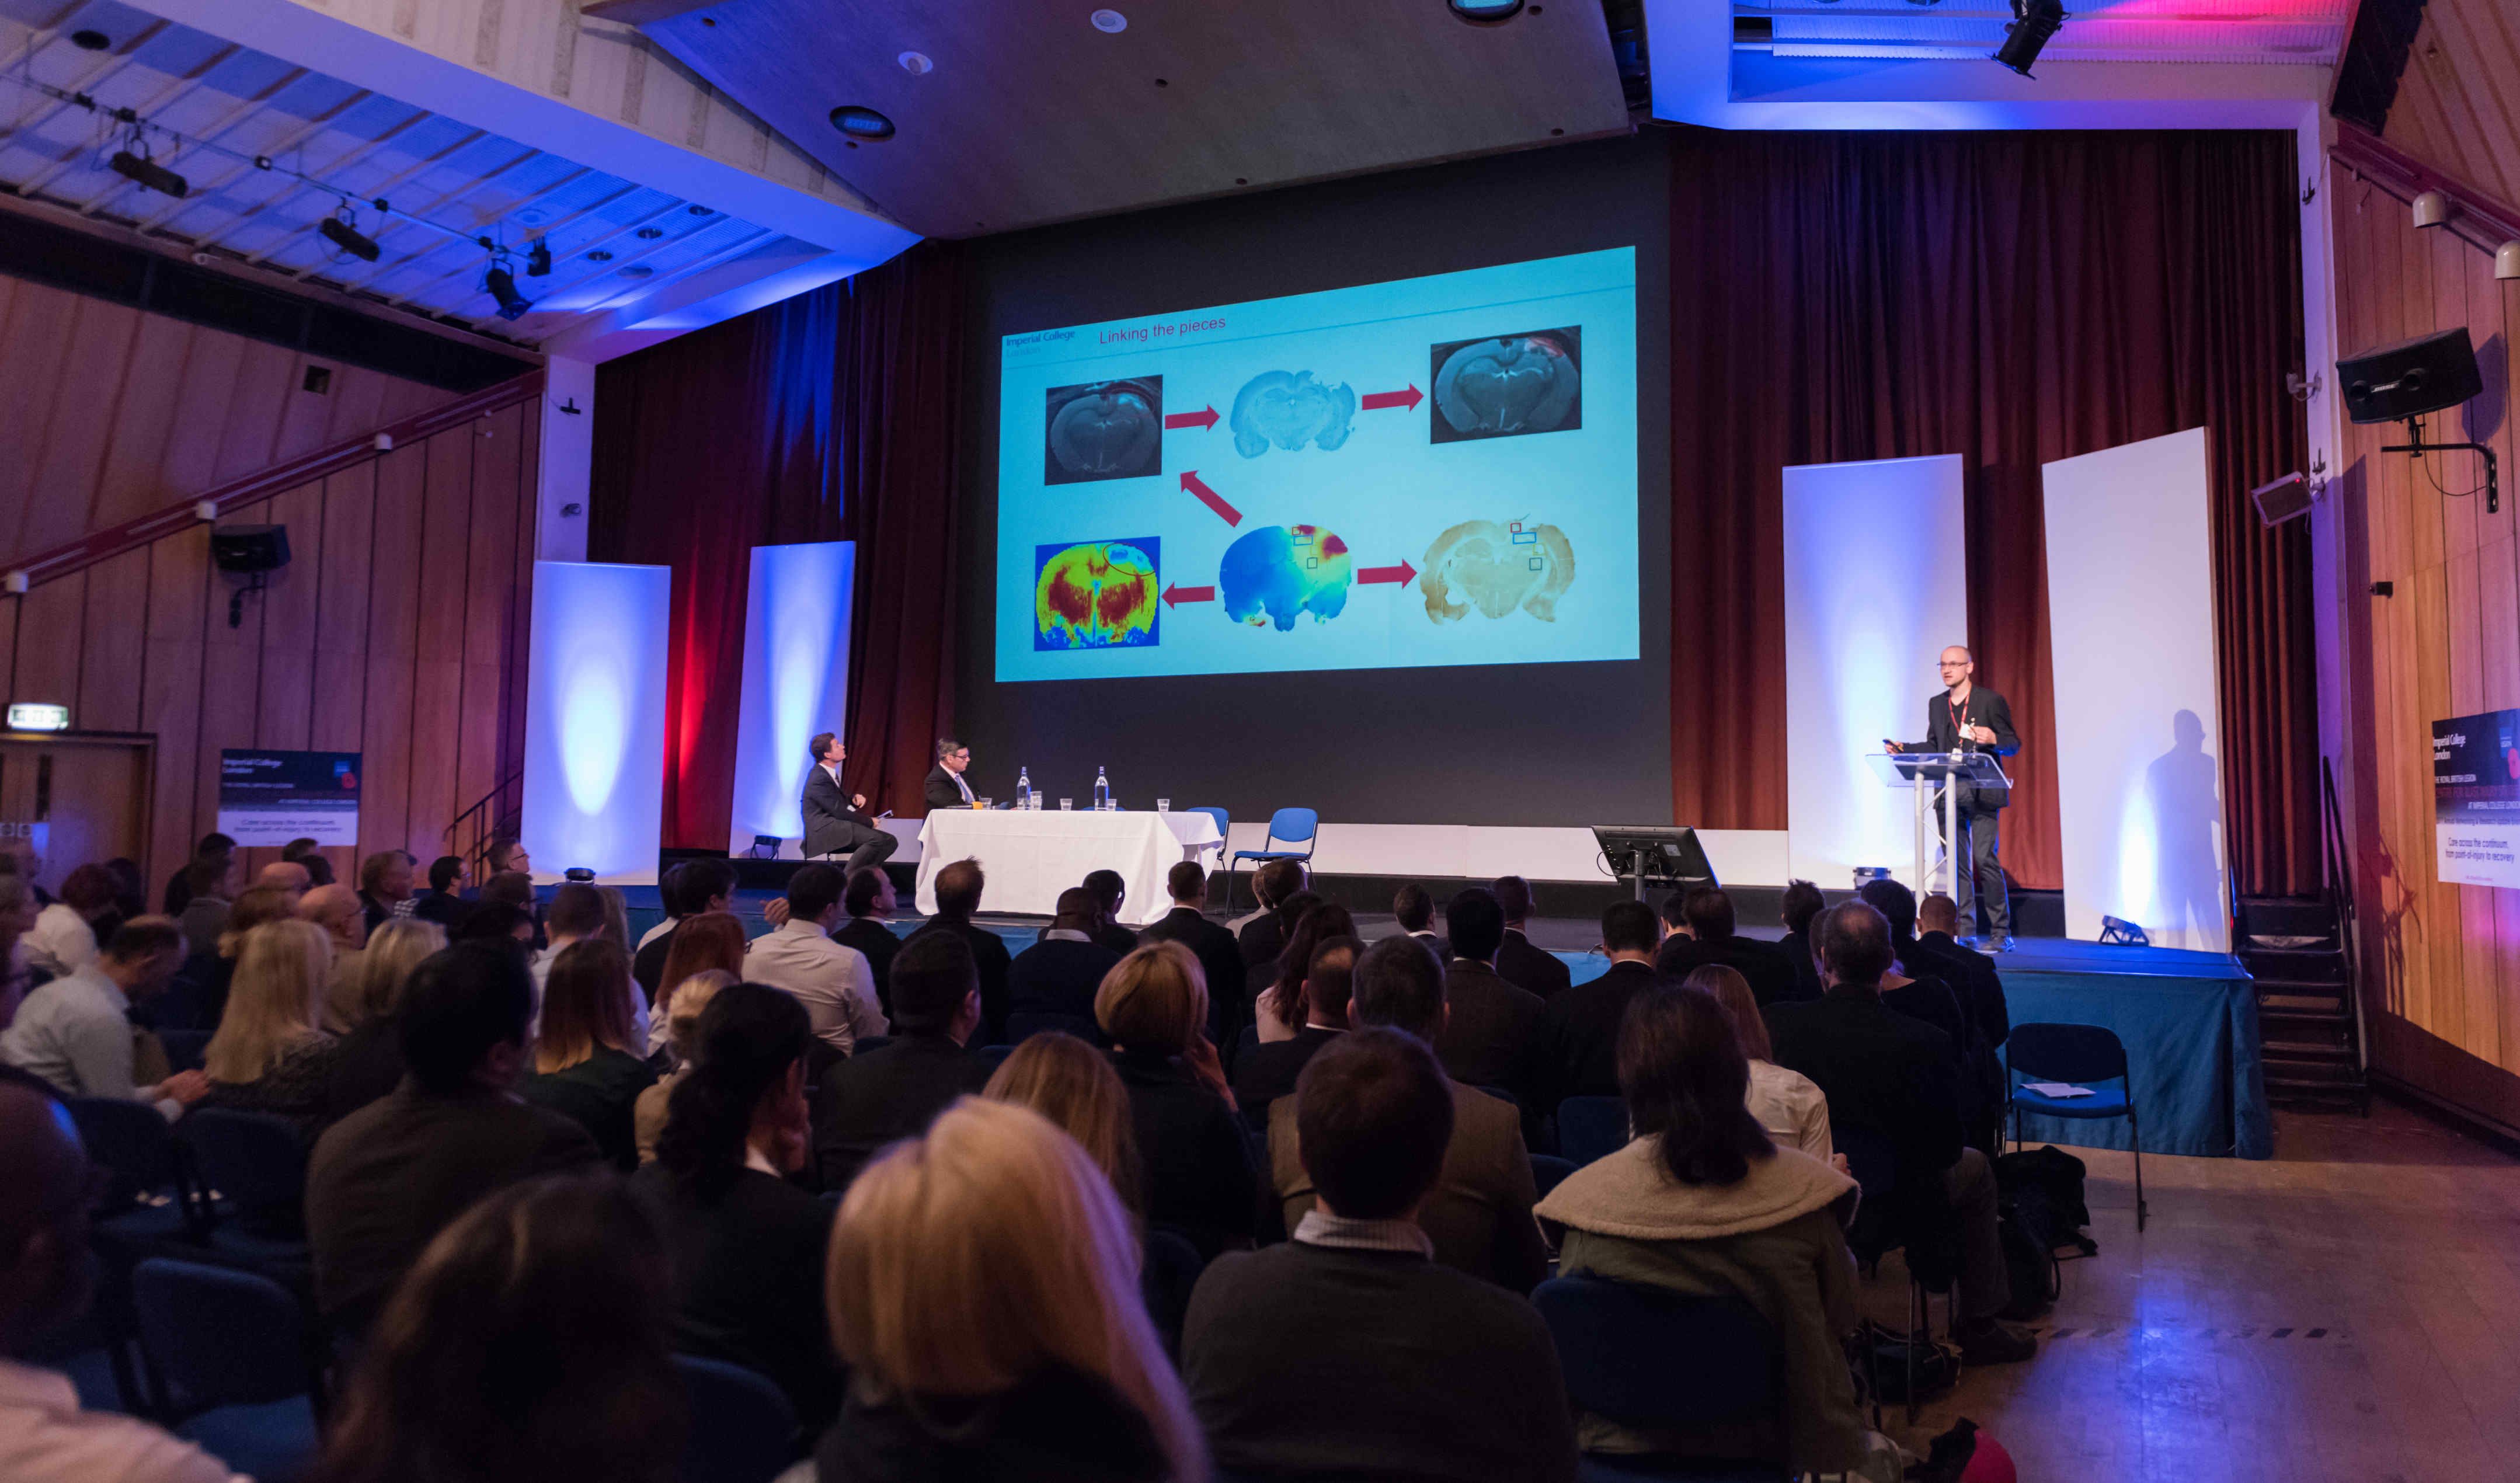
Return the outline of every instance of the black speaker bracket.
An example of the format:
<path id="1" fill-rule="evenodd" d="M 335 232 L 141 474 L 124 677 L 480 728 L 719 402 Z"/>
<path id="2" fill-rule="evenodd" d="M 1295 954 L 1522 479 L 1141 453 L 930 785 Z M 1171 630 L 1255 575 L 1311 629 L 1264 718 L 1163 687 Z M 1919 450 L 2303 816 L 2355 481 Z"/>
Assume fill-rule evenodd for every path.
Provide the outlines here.
<path id="1" fill-rule="evenodd" d="M 2388 453 L 2406 453 L 2414 459 L 2433 452 L 2467 451 L 2476 453 L 2483 460 L 2485 474 L 2486 514 L 2498 513 L 2498 471 L 2497 454 L 2489 444 L 2471 441 L 2428 443 L 2424 440 L 2420 418 L 2408 418 L 2407 422 L 2411 442 L 2398 445 L 2384 445 L 2380 451 Z"/>
<path id="2" fill-rule="evenodd" d="M 228 619 L 231 629 L 242 627 L 244 603 L 247 597 L 263 594 L 267 587 L 267 572 L 255 572 L 236 588 L 231 597 Z"/>

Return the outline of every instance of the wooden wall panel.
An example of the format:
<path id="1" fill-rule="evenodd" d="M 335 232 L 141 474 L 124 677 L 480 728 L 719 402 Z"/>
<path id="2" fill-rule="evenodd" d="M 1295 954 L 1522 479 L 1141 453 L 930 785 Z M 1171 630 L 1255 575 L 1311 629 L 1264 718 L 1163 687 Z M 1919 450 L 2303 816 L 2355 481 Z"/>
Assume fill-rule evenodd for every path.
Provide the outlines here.
<path id="1" fill-rule="evenodd" d="M 419 558 L 419 602 L 412 725 L 414 733 L 444 739 L 445 744 L 415 749 L 410 761 L 411 789 L 405 848 L 416 855 L 434 852 L 460 809 L 472 800 L 457 798 L 461 726 L 466 580 L 472 519 L 472 445 L 489 424 L 484 418 L 430 439 Z"/>
<path id="2" fill-rule="evenodd" d="M 132 731 L 140 729 L 145 642 L 148 634 L 150 556 L 146 550 L 135 550 L 89 568 L 82 620 L 81 676 L 73 713 L 75 725 L 85 730 Z"/>
<path id="3" fill-rule="evenodd" d="M 152 599 L 146 617 L 140 729 L 158 736 L 150 876 L 154 888 L 189 859 L 195 842 L 213 826 L 202 824 L 195 803 L 206 595 L 211 575 L 207 526 L 196 525 L 153 543 L 148 549 Z"/>
<path id="4" fill-rule="evenodd" d="M 2429 0 L 2384 131 L 2388 142 L 2506 202 L 2520 202 L 2520 12 L 2506 0 Z"/>
<path id="5" fill-rule="evenodd" d="M 362 725 L 365 768 L 361 823 L 362 852 L 408 845 L 413 701 L 420 595 L 418 562 L 429 453 L 428 445 L 414 445 L 390 452 L 378 461 L 367 652 L 367 677 Z"/>
<path id="6" fill-rule="evenodd" d="M 13 676 L 13 698 L 75 704 L 80 676 L 80 654 L 87 573 L 79 572 L 32 590 L 22 599 L 21 631 L 26 642 L 20 646 Z"/>

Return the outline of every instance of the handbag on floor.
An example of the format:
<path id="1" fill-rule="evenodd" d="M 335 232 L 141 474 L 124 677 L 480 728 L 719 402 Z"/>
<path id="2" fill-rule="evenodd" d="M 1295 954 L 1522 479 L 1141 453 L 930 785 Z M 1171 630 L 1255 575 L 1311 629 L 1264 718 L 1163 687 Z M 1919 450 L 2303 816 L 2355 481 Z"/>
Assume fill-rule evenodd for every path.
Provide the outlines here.
<path id="1" fill-rule="evenodd" d="M 1934 1339 L 1928 1329 L 1903 1334 L 1868 1319 L 1859 1326 L 1854 1341 L 1855 1371 L 1882 1403 L 1905 1403 L 1911 1399 L 1908 1391 L 1912 1361 L 1916 1401 L 1928 1400 L 1947 1392 L 1957 1383 L 1959 1368 L 1957 1350 Z"/>

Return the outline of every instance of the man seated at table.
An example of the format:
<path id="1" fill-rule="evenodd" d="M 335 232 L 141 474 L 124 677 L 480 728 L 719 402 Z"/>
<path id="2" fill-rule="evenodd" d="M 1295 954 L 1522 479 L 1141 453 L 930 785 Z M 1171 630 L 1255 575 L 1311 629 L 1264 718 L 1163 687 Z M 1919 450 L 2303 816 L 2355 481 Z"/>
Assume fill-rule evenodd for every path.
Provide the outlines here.
<path id="1" fill-rule="evenodd" d="M 975 807 L 978 802 L 976 796 L 964 776 L 972 760 L 969 748 L 960 741 L 948 738 L 936 742 L 936 764 L 924 781 L 924 799 L 928 809 Z"/>

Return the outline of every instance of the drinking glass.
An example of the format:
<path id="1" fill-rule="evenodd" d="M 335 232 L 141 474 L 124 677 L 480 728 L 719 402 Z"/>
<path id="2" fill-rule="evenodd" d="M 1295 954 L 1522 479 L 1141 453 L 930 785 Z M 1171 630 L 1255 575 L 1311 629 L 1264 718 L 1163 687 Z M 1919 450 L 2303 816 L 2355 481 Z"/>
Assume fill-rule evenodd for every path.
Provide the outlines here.
<path id="1" fill-rule="evenodd" d="M 1159 814 L 1169 814 L 1171 799 L 1159 797 L 1156 801 L 1156 809 Z"/>
<path id="2" fill-rule="evenodd" d="M 1059 806 L 1062 811 L 1072 811 L 1075 800 L 1071 797 L 1064 797 L 1059 800 Z"/>

